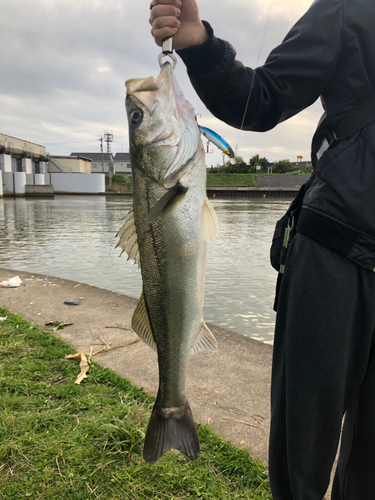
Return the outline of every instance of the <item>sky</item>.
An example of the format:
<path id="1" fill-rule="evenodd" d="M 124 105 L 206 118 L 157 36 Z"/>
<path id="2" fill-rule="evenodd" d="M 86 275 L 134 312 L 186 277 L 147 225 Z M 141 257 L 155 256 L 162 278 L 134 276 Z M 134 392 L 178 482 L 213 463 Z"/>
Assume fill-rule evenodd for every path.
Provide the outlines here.
<path id="1" fill-rule="evenodd" d="M 159 69 L 158 56 L 160 52 L 150 33 L 149 16 L 149 0 L 0 0 L 0 133 L 44 145 L 50 155 L 68 155 L 72 152 L 100 152 L 100 139 L 106 131 L 113 133 L 112 153 L 129 151 L 127 119 L 124 106 L 125 94 L 124 80 L 158 75 Z M 201 18 L 209 21 L 218 37 L 230 41 L 237 51 L 237 56 L 246 66 L 255 67 L 263 64 L 271 50 L 280 43 L 288 31 L 311 4 L 313 0 L 200 0 L 199 5 Z M 177 60 L 176 76 L 186 98 L 190 101 L 199 117 L 199 123 L 219 133 L 246 162 L 256 153 L 272 162 L 284 159 L 296 161 L 298 155 L 309 161 L 311 139 L 323 109 L 319 101 L 301 113 L 267 133 L 239 132 L 213 117 L 196 95 L 187 76 L 183 61 Z M 222 153 L 211 144 L 206 159 L 206 166 L 222 164 Z"/>

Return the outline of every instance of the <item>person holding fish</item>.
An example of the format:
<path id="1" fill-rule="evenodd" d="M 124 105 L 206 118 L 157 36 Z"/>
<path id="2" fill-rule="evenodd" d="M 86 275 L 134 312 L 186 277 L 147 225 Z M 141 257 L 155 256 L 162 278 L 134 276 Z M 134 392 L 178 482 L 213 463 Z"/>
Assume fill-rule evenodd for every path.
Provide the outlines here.
<path id="1" fill-rule="evenodd" d="M 202 101 L 215 116 L 234 127 L 257 132 L 267 131 L 306 108 L 320 97 L 325 111 L 312 140 L 313 173 L 306 187 L 293 238 L 290 243 L 277 303 L 271 396 L 271 421 L 269 455 L 270 486 L 275 500 L 321 500 L 326 492 L 339 443 L 343 416 L 345 416 L 340 452 L 332 493 L 332 500 L 375 500 L 374 454 L 375 450 L 375 168 L 375 33 L 373 27 L 375 4 L 372 0 L 316 0 L 289 32 L 282 43 L 271 52 L 264 65 L 255 69 L 247 67 L 237 60 L 234 48 L 226 41 L 216 37 L 211 26 L 200 19 L 197 1 L 191 0 L 152 0 L 150 15 L 151 33 L 160 47 L 166 38 L 173 37 L 173 46 L 186 65 L 191 82 Z"/>

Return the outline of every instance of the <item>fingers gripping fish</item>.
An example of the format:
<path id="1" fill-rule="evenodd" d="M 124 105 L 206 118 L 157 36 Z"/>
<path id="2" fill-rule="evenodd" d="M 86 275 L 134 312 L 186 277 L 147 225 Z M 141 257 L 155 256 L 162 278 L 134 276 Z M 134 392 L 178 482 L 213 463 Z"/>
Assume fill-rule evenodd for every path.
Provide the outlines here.
<path id="1" fill-rule="evenodd" d="M 118 234 L 120 247 L 141 267 L 143 290 L 132 319 L 132 329 L 157 352 L 159 369 L 159 389 L 146 434 L 143 455 L 146 462 L 155 462 L 167 450 L 175 448 L 194 461 L 200 454 L 199 441 L 185 390 L 186 377 L 189 355 L 206 350 L 217 351 L 216 341 L 203 320 L 204 286 L 207 243 L 216 237 L 218 230 L 216 215 L 206 195 L 206 172 L 204 151 L 192 106 L 187 102 L 178 86 L 170 63 L 164 63 L 157 79 L 152 78 L 128 80 L 126 103 L 129 125 L 130 153 L 133 175 L 133 206 Z"/>

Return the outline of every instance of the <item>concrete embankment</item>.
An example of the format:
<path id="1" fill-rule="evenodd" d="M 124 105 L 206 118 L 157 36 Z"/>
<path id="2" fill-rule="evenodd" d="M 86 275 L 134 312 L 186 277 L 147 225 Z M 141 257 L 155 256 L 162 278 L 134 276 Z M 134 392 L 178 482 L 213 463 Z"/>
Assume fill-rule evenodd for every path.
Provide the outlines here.
<path id="1" fill-rule="evenodd" d="M 299 189 L 308 179 L 308 175 L 284 175 L 277 174 L 273 175 L 256 175 L 256 187 L 207 187 L 207 193 L 208 197 L 222 198 L 227 197 L 245 198 L 260 197 L 292 198 L 296 195 Z M 116 187 L 112 186 L 113 191 L 107 191 L 105 195 L 132 195 L 131 188 L 121 188 L 117 185 Z M 212 178 L 216 174 L 211 174 Z"/>
<path id="2" fill-rule="evenodd" d="M 207 187 L 207 193 L 208 197 L 222 198 L 223 197 L 247 198 L 254 197 L 266 197 L 289 198 L 294 197 L 297 193 L 299 189 L 307 180 L 309 176 L 303 175 L 256 175 L 256 187 Z"/>
<path id="3" fill-rule="evenodd" d="M 56 332 L 66 342 L 70 344 L 79 352 L 90 353 L 109 346 L 111 350 L 103 351 L 93 358 L 96 362 L 113 370 L 137 386 L 142 387 L 150 394 L 156 395 L 158 384 L 158 370 L 156 354 L 141 341 L 132 343 L 139 338 L 131 331 L 131 319 L 137 300 L 126 296 L 77 282 L 14 270 L 0 268 L 0 282 L 17 275 L 22 279 L 20 288 L 0 288 L 0 305 L 44 329 L 49 329 L 44 325 L 51 321 L 60 321 L 74 324 Z M 209 324 L 219 344 L 219 351 L 215 353 L 201 353 L 191 357 L 188 372 L 187 392 L 195 420 L 204 424 L 209 424 L 214 431 L 237 446 L 247 448 L 255 458 L 267 461 L 270 412 L 269 398 L 271 370 L 272 346 Z M 82 299 L 78 306 L 64 305 L 65 300 Z"/>

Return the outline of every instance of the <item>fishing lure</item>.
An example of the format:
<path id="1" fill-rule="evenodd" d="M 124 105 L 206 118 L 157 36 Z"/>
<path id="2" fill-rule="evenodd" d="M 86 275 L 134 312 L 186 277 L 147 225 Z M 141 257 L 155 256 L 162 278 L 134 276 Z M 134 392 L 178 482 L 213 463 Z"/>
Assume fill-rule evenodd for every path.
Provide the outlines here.
<path id="1" fill-rule="evenodd" d="M 198 127 L 202 135 L 208 139 L 211 142 L 216 145 L 219 149 L 233 160 L 235 159 L 235 154 L 233 150 L 229 144 L 218 134 L 209 128 L 198 125 Z"/>

